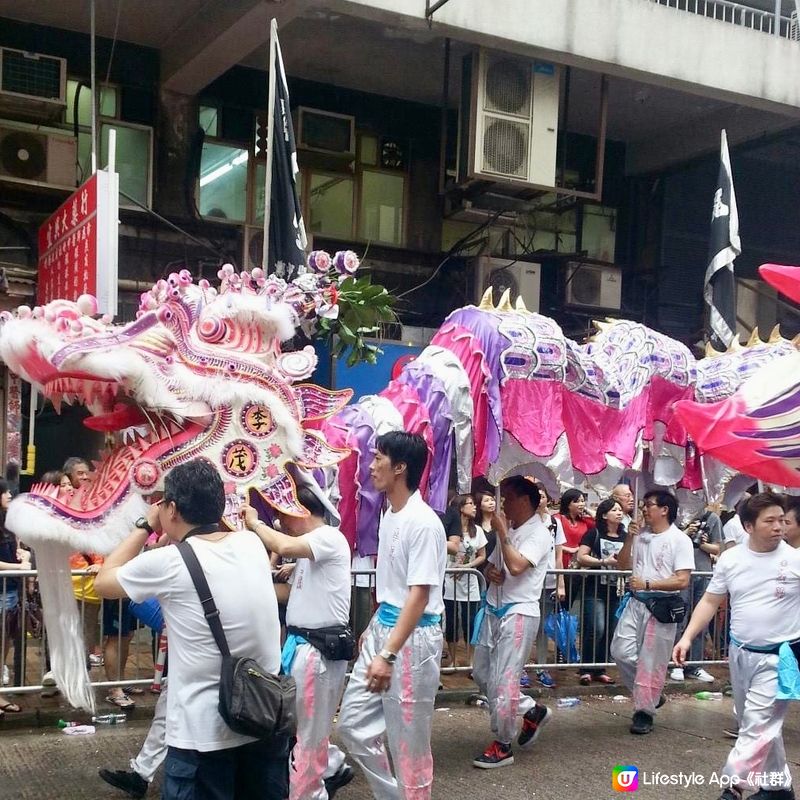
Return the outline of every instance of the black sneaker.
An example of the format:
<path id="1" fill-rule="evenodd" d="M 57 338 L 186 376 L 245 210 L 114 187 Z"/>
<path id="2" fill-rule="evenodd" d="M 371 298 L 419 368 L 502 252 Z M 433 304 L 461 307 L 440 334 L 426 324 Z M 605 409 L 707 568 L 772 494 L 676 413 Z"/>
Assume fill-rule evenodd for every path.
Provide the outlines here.
<path id="1" fill-rule="evenodd" d="M 732 788 L 726 788 L 717 800 L 742 800 L 742 792 Z"/>
<path id="2" fill-rule="evenodd" d="M 504 744 L 495 740 L 484 752 L 484 753 L 473 760 L 473 766 L 482 769 L 492 769 L 512 765 L 514 762 L 514 757 L 510 744 Z"/>
<path id="3" fill-rule="evenodd" d="M 658 709 L 665 705 L 667 701 L 667 699 L 666 695 L 662 694 L 659 699 L 655 707 Z"/>
<path id="4" fill-rule="evenodd" d="M 636 711 L 633 716 L 630 731 L 633 734 L 640 735 L 649 734 L 653 729 L 653 717 L 645 711 Z"/>
<path id="5" fill-rule="evenodd" d="M 535 707 L 527 712 L 523 717 L 523 725 L 517 741 L 520 748 L 525 748 L 532 745 L 536 740 L 541 732 L 542 727 L 549 721 L 552 716 L 552 712 L 549 708 L 537 703 Z"/>
<path id="6" fill-rule="evenodd" d="M 333 776 L 324 779 L 324 784 L 329 800 L 331 800 L 337 791 L 351 782 L 354 777 L 354 771 L 350 765 L 344 763 Z"/>
<path id="7" fill-rule="evenodd" d="M 792 788 L 787 789 L 771 790 L 763 788 L 757 792 L 750 796 L 750 800 L 795 800 L 795 794 Z"/>
<path id="8" fill-rule="evenodd" d="M 739 732 L 738 726 L 728 726 L 724 728 L 723 727 L 722 732 L 725 737 L 731 739 L 737 739 Z"/>
<path id="9" fill-rule="evenodd" d="M 103 780 L 112 786 L 125 792 L 130 796 L 137 799 L 144 798 L 149 785 L 141 776 L 134 772 L 130 771 L 99 769 L 98 774 Z"/>

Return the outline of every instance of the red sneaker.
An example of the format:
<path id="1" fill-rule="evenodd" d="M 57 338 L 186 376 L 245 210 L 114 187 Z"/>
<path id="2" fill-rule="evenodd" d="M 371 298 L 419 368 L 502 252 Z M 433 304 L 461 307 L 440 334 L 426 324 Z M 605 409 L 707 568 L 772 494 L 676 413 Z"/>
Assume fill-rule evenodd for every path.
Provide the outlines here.
<path id="1" fill-rule="evenodd" d="M 542 727 L 549 721 L 552 716 L 552 712 L 549 708 L 537 703 L 537 705 L 523 716 L 523 725 L 517 741 L 518 745 L 523 748 L 530 746 L 535 742 L 541 732 Z"/>
<path id="2" fill-rule="evenodd" d="M 473 766 L 483 769 L 492 769 L 514 764 L 514 757 L 510 744 L 504 744 L 495 740 L 484 752 L 484 753 L 473 760 Z"/>

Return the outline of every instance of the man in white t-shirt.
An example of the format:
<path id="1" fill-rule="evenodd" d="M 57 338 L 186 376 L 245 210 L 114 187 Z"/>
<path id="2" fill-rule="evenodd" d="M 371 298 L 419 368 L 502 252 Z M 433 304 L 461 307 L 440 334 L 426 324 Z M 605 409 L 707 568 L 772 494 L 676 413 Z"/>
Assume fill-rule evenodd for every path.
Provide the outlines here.
<path id="1" fill-rule="evenodd" d="M 232 532 L 219 529 L 225 503 L 223 483 L 215 468 L 207 460 L 197 459 L 175 467 L 166 477 L 163 500 L 137 521 L 133 532 L 106 560 L 95 580 L 96 593 L 105 598 L 130 598 L 138 602 L 154 596 L 159 600 L 169 635 L 170 688 L 167 701 L 166 741 L 168 746 L 162 795 L 163 800 L 191 797 L 222 797 L 240 800 L 283 800 L 288 794 L 288 742 L 264 741 L 232 732 L 218 712 L 221 654 L 214 640 L 190 574 L 177 547 L 163 547 L 139 554 L 151 532 L 163 531 L 175 542 L 187 541 L 195 553 L 207 578 L 232 655 L 255 658 L 265 669 L 277 674 L 280 666 L 280 636 L 275 593 L 271 582 L 268 556 L 258 536 L 248 531 Z"/>
<path id="2" fill-rule="evenodd" d="M 633 516 L 634 511 L 635 499 L 632 489 L 628 484 L 622 483 L 613 487 L 611 495 L 619 504 L 623 513 L 622 524 L 624 525 L 626 532 L 630 532 L 631 525 L 634 521 Z"/>
<path id="3" fill-rule="evenodd" d="M 502 481 L 503 512 L 495 515 L 492 526 L 497 534 L 497 545 L 490 557 L 486 573 L 489 586 L 476 623 L 474 641 L 476 645 L 473 674 L 481 692 L 488 698 L 494 740 L 481 755 L 473 759 L 473 766 L 486 769 L 512 765 L 514 760 L 511 743 L 518 729 L 517 715 L 522 715 L 524 721 L 516 743 L 522 748 L 532 745 L 551 716 L 551 711 L 528 696 L 520 694 L 518 678 L 535 639 L 540 620 L 539 598 L 544 584 L 553 538 L 537 513 L 540 501 L 539 489 L 523 476 L 515 476 Z"/>
<path id="4" fill-rule="evenodd" d="M 380 522 L 376 576 L 376 592 L 379 608 L 362 637 L 360 654 L 354 667 L 342 701 L 337 730 L 349 752 L 362 768 L 375 798 L 385 799 L 424 800 L 432 795 L 433 765 L 430 743 L 435 698 L 438 688 L 442 643 L 441 618 L 444 608 L 442 593 L 446 561 L 446 537 L 437 513 L 423 501 L 418 489 L 428 456 L 427 446 L 421 435 L 395 430 L 377 437 L 377 450 L 370 471 L 376 490 L 385 492 L 389 506 Z M 387 742 L 395 769 L 392 774 L 386 750 Z"/>
<path id="5" fill-rule="evenodd" d="M 653 490 L 644 495 L 644 511 L 645 531 L 628 535 L 617 559 L 618 569 L 632 569 L 629 590 L 621 605 L 622 611 L 613 638 L 610 651 L 619 669 L 622 680 L 632 694 L 634 711 L 630 732 L 634 734 L 647 734 L 652 731 L 655 712 L 664 702 L 662 693 L 677 628 L 676 622 L 660 622 L 649 610 L 647 603 L 653 600 L 680 603 L 680 591 L 687 588 L 695 562 L 692 541 L 674 525 L 678 510 L 677 499 L 665 490 Z"/>
<path id="6" fill-rule="evenodd" d="M 795 800 L 782 737 L 783 722 L 788 709 L 788 699 L 778 699 L 780 662 L 796 660 L 792 650 L 783 643 L 800 643 L 800 554 L 782 540 L 784 511 L 782 498 L 770 492 L 754 494 L 740 509 L 741 520 L 749 536 L 747 542 L 722 554 L 706 593 L 696 607 L 685 633 L 674 649 L 675 662 L 682 664 L 695 636 L 707 626 L 728 594 L 730 598 L 730 637 L 729 666 L 739 727 L 737 740 L 720 774 L 731 784 L 722 793 L 719 800 L 741 800 L 743 788 L 759 788 L 750 798 L 757 800 Z"/>
<path id="7" fill-rule="evenodd" d="M 742 523 L 739 513 L 735 513 L 723 527 L 723 534 L 724 546 L 726 550 L 738 545 L 744 544 L 748 538 L 748 534 Z"/>
<path id="8" fill-rule="evenodd" d="M 347 540 L 339 529 L 325 524 L 325 506 L 310 487 L 302 486 L 297 491 L 298 501 L 310 514 L 302 518 L 279 513 L 281 533 L 260 521 L 254 508 L 246 506 L 243 511 L 247 527 L 257 534 L 269 551 L 285 558 L 298 559 L 290 583 L 279 586 L 290 589 L 286 611 L 287 639 L 282 652 L 283 672 L 295 678 L 297 689 L 297 740 L 292 753 L 292 767 L 290 771 L 290 800 L 326 800 L 353 778 L 353 770 L 345 763 L 344 754 L 329 741 L 335 715 L 342 696 L 349 656 L 336 659 L 329 658 L 309 642 L 306 632 L 324 629 L 332 636 L 348 633 L 350 609 L 351 553 Z"/>

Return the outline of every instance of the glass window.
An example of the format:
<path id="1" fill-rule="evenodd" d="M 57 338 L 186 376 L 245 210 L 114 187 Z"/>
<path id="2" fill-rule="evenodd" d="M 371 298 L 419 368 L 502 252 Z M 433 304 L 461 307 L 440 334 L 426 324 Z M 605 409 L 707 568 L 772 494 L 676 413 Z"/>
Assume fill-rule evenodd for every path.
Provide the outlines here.
<path id="1" fill-rule="evenodd" d="M 199 106 L 199 124 L 207 136 L 214 137 L 218 136 L 219 123 L 218 119 L 219 115 L 219 111 L 216 107 L 204 106 Z"/>
<path id="2" fill-rule="evenodd" d="M 615 259 L 616 210 L 599 206 L 584 205 L 583 210 L 581 247 L 590 258 L 609 263 L 613 263 Z"/>
<path id="3" fill-rule="evenodd" d="M 199 206 L 201 215 L 217 219 L 243 222 L 246 217 L 246 195 L 248 150 L 212 142 L 205 142 L 202 151 L 200 174 L 200 199 Z"/>
<path id="4" fill-rule="evenodd" d="M 359 224 L 359 238 L 367 240 L 399 245 L 403 245 L 404 227 L 405 180 L 404 175 L 384 173 L 365 170 L 362 174 L 361 195 L 361 204 Z"/>
<path id="5" fill-rule="evenodd" d="M 260 161 L 255 164 L 254 175 L 254 179 L 255 183 L 251 190 L 254 205 L 253 212 L 253 222 L 263 225 L 265 204 L 266 161 Z M 298 183 L 300 178 L 298 175 Z"/>
<path id="6" fill-rule="evenodd" d="M 360 164 L 373 166 L 377 165 L 378 144 L 377 137 L 373 136 L 363 135 L 359 137 L 360 151 Z"/>
<path id="7" fill-rule="evenodd" d="M 108 151 L 109 131 L 113 128 L 116 132 L 116 142 L 115 165 L 119 178 L 120 190 L 143 205 L 149 207 L 149 194 L 151 159 L 151 129 L 130 127 L 117 124 L 103 123 L 101 127 L 100 161 L 99 166 L 104 168 L 108 161 Z M 124 196 L 120 196 L 120 206 L 132 205 Z"/>
<path id="8" fill-rule="evenodd" d="M 353 202 L 354 182 L 351 176 L 336 174 L 311 173 L 309 183 L 309 212 L 308 225 L 311 233 L 345 238 L 352 237 L 353 225 Z"/>
<path id="9" fill-rule="evenodd" d="M 118 117 L 117 87 L 105 86 L 100 88 L 100 105 L 99 112 L 100 116 L 114 118 Z M 82 85 L 78 98 L 78 125 L 91 127 L 91 94 L 88 85 Z M 70 79 L 67 84 L 66 98 L 67 102 L 65 122 L 71 126 L 74 121 L 74 107 L 78 81 Z"/>

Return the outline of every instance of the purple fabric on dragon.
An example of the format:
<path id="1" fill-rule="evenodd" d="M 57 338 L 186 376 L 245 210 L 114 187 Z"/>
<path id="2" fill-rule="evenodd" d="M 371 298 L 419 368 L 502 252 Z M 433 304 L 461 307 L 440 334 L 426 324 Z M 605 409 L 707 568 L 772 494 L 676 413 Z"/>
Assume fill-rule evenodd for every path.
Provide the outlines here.
<path id="1" fill-rule="evenodd" d="M 431 466 L 428 490 L 428 503 L 437 511 L 444 512 L 447 504 L 447 495 L 453 446 L 453 417 L 444 384 L 436 377 L 429 364 L 413 361 L 405 367 L 397 380 L 414 388 L 428 410 L 430 416 L 434 442 L 434 453 Z"/>
<path id="2" fill-rule="evenodd" d="M 503 419 L 500 389 L 500 380 L 503 375 L 501 357 L 511 344 L 511 340 L 501 333 L 498 327 L 503 318 L 497 314 L 481 311 L 472 305 L 458 310 L 450 314 L 445 322 L 449 322 L 460 325 L 471 331 L 481 344 L 482 350 L 491 375 L 487 385 L 487 393 L 491 419 L 493 424 L 487 424 L 487 454 L 489 463 L 493 463 L 499 455 L 503 429 Z"/>

